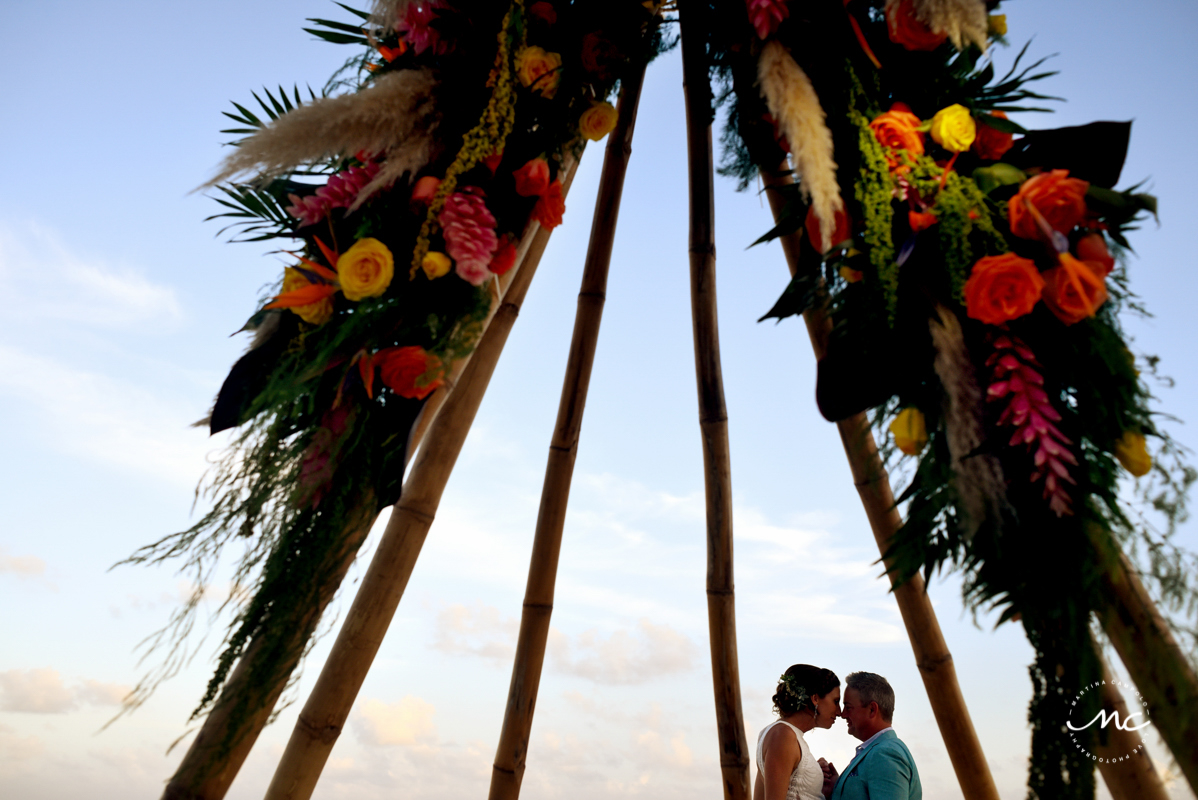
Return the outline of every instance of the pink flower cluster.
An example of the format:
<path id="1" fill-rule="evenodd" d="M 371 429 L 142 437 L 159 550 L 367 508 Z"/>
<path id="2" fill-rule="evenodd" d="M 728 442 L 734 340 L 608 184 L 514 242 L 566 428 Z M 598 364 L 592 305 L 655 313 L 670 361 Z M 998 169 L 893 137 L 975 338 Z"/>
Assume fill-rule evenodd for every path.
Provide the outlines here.
<path id="1" fill-rule="evenodd" d="M 431 49 L 433 55 L 443 55 L 452 49 L 452 44 L 441 37 L 441 32 L 432 24 L 438 17 L 437 10 L 448 8 L 448 3 L 443 0 L 416 0 L 408 3 L 402 16 L 397 23 L 395 28 L 417 55 Z"/>
<path id="2" fill-rule="evenodd" d="M 439 219 L 441 224 L 448 254 L 454 259 L 456 274 L 476 287 L 492 276 L 488 266 L 499 244 L 495 229 L 496 220 L 486 206 L 483 191 L 476 187 L 466 187 L 461 191 L 450 194 Z"/>
<path id="3" fill-rule="evenodd" d="M 1076 484 L 1066 464 L 1075 466 L 1079 463 L 1068 447 L 1072 443 L 1053 423 L 1061 420 L 1061 415 L 1052 405 L 1043 387 L 1044 377 L 1034 368 L 1040 366 L 1031 350 L 1018 339 L 1004 335 L 994 340 L 995 351 L 985 364 L 993 369 L 993 381 L 987 389 L 987 400 L 991 402 L 1009 398 L 1008 403 L 998 420 L 998 425 L 1014 427 L 1015 431 L 1008 444 L 1012 446 L 1023 444 L 1034 451 L 1034 469 L 1031 476 L 1033 482 L 1044 480 L 1044 497 L 1058 517 L 1072 514 L 1071 499 L 1065 484 Z"/>
<path id="4" fill-rule="evenodd" d="M 321 420 L 321 427 L 316 430 L 308 447 L 304 452 L 299 482 L 300 490 L 315 509 L 331 487 L 333 474 L 336 466 L 333 459 L 334 452 L 338 449 L 338 443 L 352 422 L 352 410 L 348 404 L 343 403 L 335 408 L 326 411 Z"/>
<path id="5" fill-rule="evenodd" d="M 784 19 L 788 17 L 789 13 L 786 0 L 746 0 L 749 18 L 760 38 L 765 39 L 774 34 Z"/>
<path id="6" fill-rule="evenodd" d="M 380 168 L 378 164 L 371 162 L 362 167 L 354 167 L 333 175 L 325 186 L 318 189 L 314 194 L 303 197 L 293 194 L 287 195 L 292 204 L 285 209 L 288 214 L 303 221 L 300 227 L 314 224 L 325 218 L 333 208 L 347 208 L 353 204 L 361 191 L 377 174 Z"/>

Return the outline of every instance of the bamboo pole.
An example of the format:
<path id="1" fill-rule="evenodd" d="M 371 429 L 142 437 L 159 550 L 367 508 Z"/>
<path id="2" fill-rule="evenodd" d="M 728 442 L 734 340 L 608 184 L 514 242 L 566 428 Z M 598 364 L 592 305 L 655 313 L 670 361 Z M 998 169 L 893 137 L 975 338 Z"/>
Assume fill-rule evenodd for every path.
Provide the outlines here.
<path id="1" fill-rule="evenodd" d="M 932 709 L 964 797 L 968 800 L 998 800 L 999 795 L 959 685 L 952 659 L 921 576 L 916 575 L 893 590 Z M 861 413 L 836 423 L 855 483 L 880 552 L 885 553 L 902 522 L 885 468 L 880 457 L 865 414 Z M 805 312 L 804 318 L 817 360 L 825 356 L 831 323 L 821 307 Z M 789 166 L 784 163 L 774 174 L 761 172 L 774 218 L 779 222 L 784 200 L 779 192 L 768 190 L 792 183 Z M 801 235 L 793 233 L 780 238 L 792 276 L 797 269 Z"/>
<path id="2" fill-rule="evenodd" d="M 1098 759 L 1098 768 L 1113 800 L 1168 800 L 1168 794 L 1139 733 L 1122 729 L 1117 724 L 1105 727 L 1108 738 L 1106 744 L 1098 743 L 1095 753 Z M 1106 712 L 1116 711 L 1118 720 L 1128 720 L 1128 707 L 1121 693 L 1114 685 L 1114 676 L 1102 655 L 1101 650 L 1095 641 L 1095 652 L 1103 665 L 1102 708 Z"/>
<path id="3" fill-rule="evenodd" d="M 646 63 L 642 62 L 622 81 L 617 123 L 607 144 L 579 295 L 576 317 L 555 425 L 551 438 L 508 697 L 489 790 L 489 800 L 514 800 L 519 796 L 550 625 L 558 565 L 570 489 L 606 293 L 608 271 Z"/>
<path id="4" fill-rule="evenodd" d="M 538 233 L 524 266 L 514 280 L 456 386 L 427 430 L 429 445 L 420 449 L 371 563 L 317 682 L 301 713 L 265 797 L 269 800 L 310 797 L 395 613 L 439 505 L 441 497 L 517 315 L 550 233 L 543 230 Z"/>
<path id="5" fill-rule="evenodd" d="M 262 730 L 271 716 L 286 683 L 282 682 L 261 695 L 255 712 L 245 718 L 233 738 L 234 746 L 226 751 L 219 749 L 234 715 L 230 698 L 242 696 L 250 673 L 258 659 L 271 657 L 262 651 L 262 641 L 256 638 L 246 648 L 221 694 L 164 791 L 163 800 L 219 800 L 224 797 Z M 372 512 L 346 526 L 345 546 L 339 549 L 326 570 L 328 590 L 321 593 L 318 602 L 295 626 L 294 653 L 303 651 L 303 632 L 310 629 L 332 599 L 378 516 Z M 549 233 L 533 223 L 522 238 L 518 253 L 517 265 L 500 279 L 496 293 L 502 298 L 517 275 L 527 267 L 535 271 L 548 240 Z M 469 356 L 452 364 L 446 385 L 430 396 L 409 438 L 408 460 L 422 441 L 431 423 L 469 361 Z M 577 165 L 571 162 L 563 180 L 563 193 L 567 192 Z M 298 663 L 298 657 L 282 667 L 289 676 Z M 493 305 L 492 317 L 500 306 L 498 302 Z"/>
<path id="6" fill-rule="evenodd" d="M 700 427 L 703 453 L 707 536 L 707 592 L 710 648 L 723 788 L 725 800 L 746 800 L 750 797 L 749 752 L 743 721 L 736 636 L 733 570 L 733 518 L 728 420 L 723 389 L 718 334 L 714 224 L 714 185 L 712 139 L 712 101 L 704 38 L 707 4 L 685 0 L 678 3 L 681 35 L 687 130 L 690 217 L 689 246 L 692 315 Z"/>
<path id="7" fill-rule="evenodd" d="M 1110 542 L 1093 537 L 1101 558 L 1105 556 L 1108 566 L 1103 578 L 1103 594 L 1111 600 L 1098 617 L 1105 631 L 1133 681 L 1149 705 L 1153 721 L 1193 790 L 1198 791 L 1198 683 L 1193 666 L 1173 635 L 1168 623 L 1152 600 L 1129 559 Z"/>

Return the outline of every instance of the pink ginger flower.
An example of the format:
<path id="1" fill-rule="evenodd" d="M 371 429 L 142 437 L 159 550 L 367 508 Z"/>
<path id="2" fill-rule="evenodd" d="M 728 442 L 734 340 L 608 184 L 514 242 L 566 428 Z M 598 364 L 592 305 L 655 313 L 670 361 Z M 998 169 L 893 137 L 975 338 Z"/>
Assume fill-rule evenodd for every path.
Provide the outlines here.
<path id="1" fill-rule="evenodd" d="M 788 17 L 789 13 L 786 0 L 746 0 L 749 18 L 755 29 L 760 39 L 765 39 L 774 34 L 784 19 Z"/>
<path id="2" fill-rule="evenodd" d="M 287 213 L 301 220 L 301 227 L 315 224 L 326 217 L 335 208 L 347 208 L 355 202 L 362 189 L 376 176 L 380 168 L 377 163 L 371 162 L 362 167 L 353 167 L 332 176 L 324 187 L 318 188 L 314 194 L 303 197 L 293 194 L 288 196 L 292 204 L 286 208 Z"/>
<path id="3" fill-rule="evenodd" d="M 993 381 L 987 389 L 987 400 L 991 402 L 1007 398 L 1007 405 L 998 419 L 998 426 L 1012 426 L 1015 430 L 1008 444 L 1013 447 L 1023 443 L 1029 451 L 1034 451 L 1032 481 L 1044 480 L 1044 497 L 1058 517 L 1072 514 L 1071 499 L 1065 483 L 1076 485 L 1067 465 L 1077 466 L 1078 460 L 1068 447 L 1072 443 L 1053 423 L 1061 420 L 1061 415 L 1052 405 L 1043 387 L 1044 379 L 1036 368 L 1040 366 L 1031 350 L 1015 337 L 1003 335 L 994 340 L 995 351 L 985 364 L 993 369 Z"/>
<path id="4" fill-rule="evenodd" d="M 440 31 L 432 24 L 438 17 L 438 10 L 448 8 L 448 3 L 443 0 L 415 0 L 406 5 L 404 13 L 395 26 L 396 32 L 400 34 L 418 55 L 430 49 L 433 55 L 444 55 L 452 49 L 452 43 L 442 38 Z"/>
<path id="5" fill-rule="evenodd" d="M 439 218 L 446 243 L 446 250 L 456 263 L 455 270 L 459 276 L 473 285 L 479 286 L 492 276 L 488 266 L 499 244 L 495 230 L 496 220 L 486 206 L 482 190 L 476 187 L 468 187 L 449 195 Z"/>
<path id="6" fill-rule="evenodd" d="M 310 444 L 303 454 L 299 484 L 300 490 L 304 499 L 301 504 L 309 500 L 313 508 L 317 507 L 331 487 L 336 464 L 334 460 L 335 451 L 339 449 L 339 442 L 352 422 L 352 408 L 344 403 L 335 408 L 326 411 L 321 420 L 321 427 L 314 433 Z"/>

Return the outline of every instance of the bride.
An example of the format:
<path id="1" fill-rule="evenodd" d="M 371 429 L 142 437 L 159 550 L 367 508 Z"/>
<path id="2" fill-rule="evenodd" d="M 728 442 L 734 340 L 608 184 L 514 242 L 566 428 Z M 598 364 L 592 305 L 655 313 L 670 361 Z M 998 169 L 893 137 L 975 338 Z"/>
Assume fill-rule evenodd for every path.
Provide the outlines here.
<path id="1" fill-rule="evenodd" d="M 804 734 L 815 728 L 830 728 L 840 714 L 840 695 L 839 678 L 829 670 L 803 664 L 791 666 L 781 677 L 773 701 L 780 718 L 761 731 L 757 746 L 758 773 L 754 785 L 753 800 L 822 800 L 825 787 L 825 760 L 816 760 L 804 738 Z"/>

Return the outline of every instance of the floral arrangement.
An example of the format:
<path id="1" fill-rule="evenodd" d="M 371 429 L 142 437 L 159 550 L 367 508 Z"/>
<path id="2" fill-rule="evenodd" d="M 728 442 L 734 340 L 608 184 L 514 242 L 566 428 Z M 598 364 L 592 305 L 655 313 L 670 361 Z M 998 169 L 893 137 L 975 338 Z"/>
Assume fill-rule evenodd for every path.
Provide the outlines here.
<path id="1" fill-rule="evenodd" d="M 723 170 L 746 186 L 760 174 L 794 171 L 779 224 L 758 241 L 798 232 L 804 239 L 798 272 L 765 320 L 825 308 L 833 324 L 826 356 L 818 364 L 817 400 L 824 417 L 838 421 L 871 409 L 886 439 L 883 450 L 910 478 L 901 499 L 906 520 L 887 555 L 899 580 L 949 567 L 963 571 L 968 606 L 998 608 L 1001 622 L 1020 620 L 1034 648 L 1030 795 L 1039 798 L 1094 797 L 1093 766 L 1064 729 L 1067 699 L 1101 673 L 1090 639 L 1091 617 L 1109 601 L 1098 592 L 1106 543 L 1145 544 L 1154 558 L 1148 576 L 1177 609 L 1195 597 L 1184 558 L 1168 540 L 1195 475 L 1156 423 L 1144 374 L 1156 362 L 1134 359 L 1118 318 L 1137 307 L 1127 284 L 1127 234 L 1145 213 L 1155 214 L 1156 200 L 1135 188 L 1115 191 L 1129 141 L 1130 123 L 1101 122 L 1057 130 L 1027 130 L 1006 114 L 1042 110 L 1035 84 L 1053 75 L 1038 62 L 997 77 L 987 51 L 1006 40 L 1006 19 L 983 0 L 863 0 L 798 4 L 787 0 L 746 0 L 719 4 L 723 18 L 710 32 L 710 52 L 729 107 Z M 1164 533 L 1148 523 L 1153 508 L 1164 513 Z M 1121 499 L 1120 488 L 1138 489 L 1140 501 Z"/>
<path id="2" fill-rule="evenodd" d="M 228 632 L 215 674 L 195 714 L 205 713 L 226 684 L 230 668 L 254 644 L 250 687 L 261 693 L 233 699 L 243 717 L 253 713 L 272 688 L 285 684 L 374 518 L 400 495 L 409 434 L 427 398 L 475 345 L 500 293 L 498 279 L 518 266 L 520 244 L 536 227 L 554 229 L 565 215 L 563 172 L 588 140 L 599 141 L 615 127 L 616 113 L 609 101 L 625 70 L 662 50 L 657 7 L 634 0 L 550 1 L 489 4 L 428 0 L 380 0 L 370 13 L 341 5 L 352 21 L 312 20 L 311 34 L 356 51 L 323 92 L 255 94 L 265 118 L 236 103 L 231 133 L 243 135 L 212 181 L 222 193 L 223 218 L 247 240 L 291 239 L 281 280 L 249 318 L 254 341 L 226 378 L 207 422 L 212 432 L 240 427 L 237 441 L 207 480 L 212 507 L 195 526 L 135 553 L 133 562 L 185 557 L 201 588 L 158 640 L 176 642 L 185 635 L 206 578 L 225 544 L 242 537 L 247 544 L 233 580 L 250 589 Z M 177 661 L 137 687 L 143 698 Z"/>

